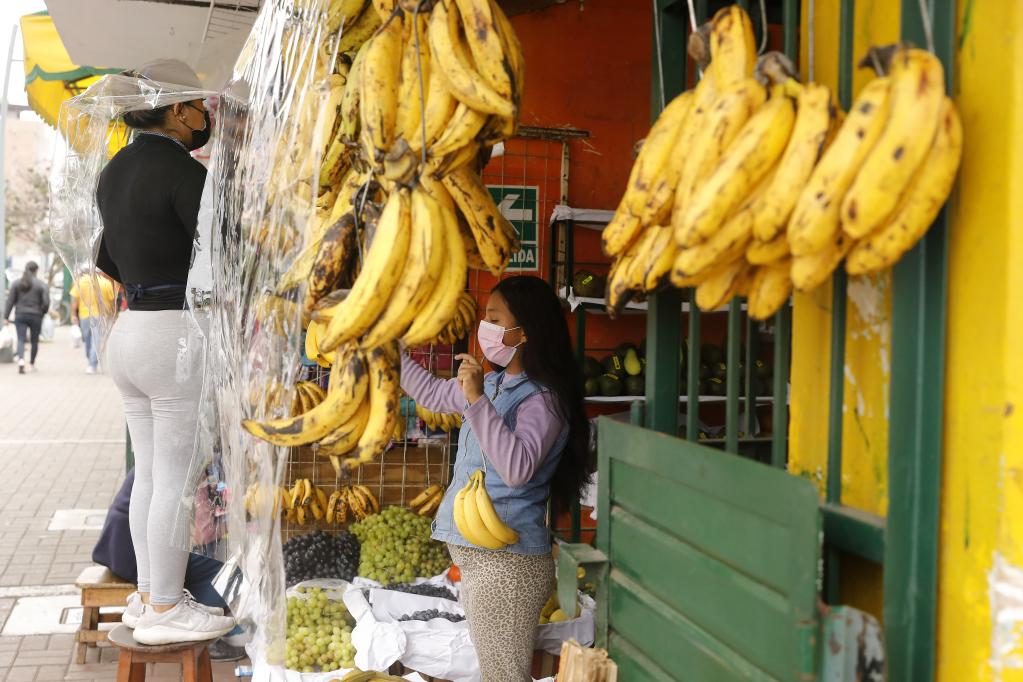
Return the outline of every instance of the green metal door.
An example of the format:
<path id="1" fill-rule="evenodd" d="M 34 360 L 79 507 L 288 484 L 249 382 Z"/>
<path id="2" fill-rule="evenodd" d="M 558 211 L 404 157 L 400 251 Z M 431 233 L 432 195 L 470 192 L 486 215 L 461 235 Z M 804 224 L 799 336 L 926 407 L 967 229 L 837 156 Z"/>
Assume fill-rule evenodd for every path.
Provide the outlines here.
<path id="1" fill-rule="evenodd" d="M 813 680 L 817 666 L 816 611 L 820 558 L 818 500 L 813 484 L 776 469 L 642 428 L 602 418 L 599 428 L 600 458 L 598 549 L 609 559 L 608 575 L 601 583 L 598 645 L 607 646 L 624 680 Z"/>

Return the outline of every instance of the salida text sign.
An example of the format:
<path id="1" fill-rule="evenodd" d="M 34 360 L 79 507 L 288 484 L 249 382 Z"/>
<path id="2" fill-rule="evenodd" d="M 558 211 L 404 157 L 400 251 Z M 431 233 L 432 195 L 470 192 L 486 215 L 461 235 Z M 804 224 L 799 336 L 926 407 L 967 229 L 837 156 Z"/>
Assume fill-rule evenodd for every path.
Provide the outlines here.
<path id="1" fill-rule="evenodd" d="M 512 254 L 507 271 L 538 271 L 538 233 L 539 207 L 537 186 L 502 185 L 488 185 L 488 189 L 502 214 L 514 227 L 520 239 L 520 250 Z"/>

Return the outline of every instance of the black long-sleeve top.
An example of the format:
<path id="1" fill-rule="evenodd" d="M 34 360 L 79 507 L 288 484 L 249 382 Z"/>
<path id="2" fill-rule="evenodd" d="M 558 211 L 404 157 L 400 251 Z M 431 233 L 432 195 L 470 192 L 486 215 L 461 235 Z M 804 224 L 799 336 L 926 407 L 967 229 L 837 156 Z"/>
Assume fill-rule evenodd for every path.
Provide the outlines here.
<path id="1" fill-rule="evenodd" d="M 133 299 L 129 295 L 129 308 L 135 310 L 162 310 L 183 308 L 200 201 L 206 174 L 205 167 L 190 156 L 183 146 L 171 139 L 151 134 L 141 134 L 130 144 L 118 152 L 101 173 L 97 191 L 97 200 L 103 223 L 103 231 L 96 266 L 130 290 L 134 287 L 150 288 L 177 285 L 181 288 Z"/>
<path id="2" fill-rule="evenodd" d="M 3 319 L 8 319 L 13 309 L 19 315 L 37 316 L 41 317 L 49 311 L 50 301 L 49 291 L 43 282 L 33 277 L 31 287 L 26 291 L 22 290 L 22 279 L 18 278 L 11 285 L 4 310 Z"/>

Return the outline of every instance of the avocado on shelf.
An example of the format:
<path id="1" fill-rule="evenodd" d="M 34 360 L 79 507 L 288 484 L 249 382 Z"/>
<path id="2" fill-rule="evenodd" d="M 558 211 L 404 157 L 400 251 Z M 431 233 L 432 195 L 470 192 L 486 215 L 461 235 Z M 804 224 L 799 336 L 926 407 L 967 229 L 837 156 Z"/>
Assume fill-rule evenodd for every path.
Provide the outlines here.
<path id="1" fill-rule="evenodd" d="M 763 360 L 757 359 L 754 364 L 754 372 L 756 376 L 762 380 L 766 381 L 771 379 L 773 375 L 773 368 L 765 362 Z"/>
<path id="2" fill-rule="evenodd" d="M 600 395 L 601 391 L 601 384 L 599 378 L 593 377 L 595 378 L 587 378 L 585 381 L 584 388 L 585 396 L 590 397 Z"/>
<path id="3" fill-rule="evenodd" d="M 644 369 L 637 352 L 634 347 L 629 347 L 623 357 L 624 368 L 629 376 L 634 377 L 641 375 Z"/>
<path id="4" fill-rule="evenodd" d="M 616 375 L 619 379 L 623 379 L 627 374 L 625 367 L 623 358 L 616 353 L 612 353 L 605 358 L 602 363 L 603 367 L 605 373 Z"/>
<path id="5" fill-rule="evenodd" d="M 584 375 L 587 379 L 596 379 L 605 371 L 601 363 L 591 356 L 585 356 L 583 365 Z"/>
<path id="6" fill-rule="evenodd" d="M 641 357 L 645 359 L 647 350 L 647 342 L 646 338 L 641 340 L 638 349 L 638 351 Z"/>
<path id="7" fill-rule="evenodd" d="M 625 378 L 624 383 L 624 395 L 637 396 L 645 394 L 645 380 L 642 376 L 634 375 L 630 375 Z"/>
<path id="8" fill-rule="evenodd" d="M 709 365 L 713 365 L 724 361 L 725 357 L 724 351 L 721 347 L 711 343 L 704 343 L 701 347 L 701 362 Z"/>
<path id="9" fill-rule="evenodd" d="M 573 280 L 573 290 L 576 295 L 581 297 L 598 298 L 603 296 L 604 292 L 604 282 L 602 278 L 587 270 L 580 270 L 575 273 Z"/>
<path id="10" fill-rule="evenodd" d="M 617 374 L 606 373 L 600 377 L 599 382 L 601 395 L 608 397 L 614 397 L 623 395 L 624 385 L 623 380 Z"/>
<path id="11" fill-rule="evenodd" d="M 712 377 L 707 380 L 707 394 L 713 396 L 722 396 L 726 395 L 727 389 L 724 379 L 717 377 Z"/>
<path id="12" fill-rule="evenodd" d="M 724 380 L 727 375 L 727 364 L 721 361 L 711 364 L 710 373 L 710 377 Z"/>
<path id="13" fill-rule="evenodd" d="M 712 376 L 712 371 L 710 365 L 706 363 L 701 363 L 700 368 L 699 377 L 702 382 L 708 379 Z"/>

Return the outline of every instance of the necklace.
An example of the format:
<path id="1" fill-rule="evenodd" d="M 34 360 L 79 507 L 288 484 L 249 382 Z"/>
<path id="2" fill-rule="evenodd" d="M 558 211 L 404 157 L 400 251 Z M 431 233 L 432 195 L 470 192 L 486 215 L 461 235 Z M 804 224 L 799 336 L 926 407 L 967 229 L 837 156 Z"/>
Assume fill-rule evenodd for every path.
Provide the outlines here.
<path id="1" fill-rule="evenodd" d="M 158 131 L 147 130 L 145 131 L 140 131 L 139 134 L 150 135 L 161 137 L 172 141 L 178 145 L 183 149 L 187 151 L 187 149 L 181 141 L 174 137 Z"/>

